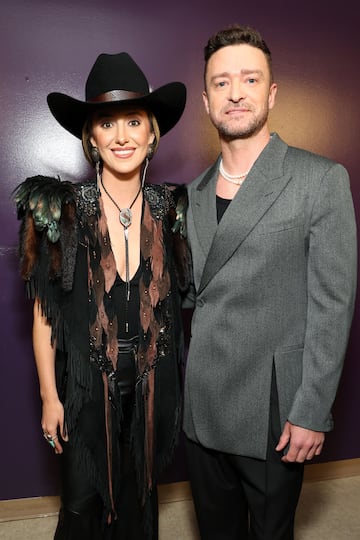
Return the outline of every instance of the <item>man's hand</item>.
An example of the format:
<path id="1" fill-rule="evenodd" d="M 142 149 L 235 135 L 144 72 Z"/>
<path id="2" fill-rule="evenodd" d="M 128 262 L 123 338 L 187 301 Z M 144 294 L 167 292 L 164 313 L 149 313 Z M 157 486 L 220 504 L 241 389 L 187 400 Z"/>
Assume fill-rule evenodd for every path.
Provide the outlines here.
<path id="1" fill-rule="evenodd" d="M 302 463 L 306 460 L 311 460 L 315 456 L 319 456 L 322 450 L 325 437 L 324 433 L 310 430 L 295 425 L 287 421 L 275 451 L 283 451 L 289 444 L 289 448 L 286 454 L 280 459 L 284 462 L 289 463 Z"/>

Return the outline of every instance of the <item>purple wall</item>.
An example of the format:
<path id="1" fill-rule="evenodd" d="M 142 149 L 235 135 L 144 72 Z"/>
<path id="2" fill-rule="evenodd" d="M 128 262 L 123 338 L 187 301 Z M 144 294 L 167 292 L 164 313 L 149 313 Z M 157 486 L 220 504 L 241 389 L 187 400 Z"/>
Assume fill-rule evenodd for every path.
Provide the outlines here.
<path id="1" fill-rule="evenodd" d="M 20 181 L 33 174 L 61 174 L 62 179 L 82 179 L 89 173 L 79 143 L 57 125 L 46 107 L 46 95 L 52 91 L 62 91 L 83 100 L 85 79 L 97 55 L 102 52 L 116 53 L 126 49 L 146 72 L 153 87 L 175 80 L 182 80 L 188 87 L 189 95 L 186 111 L 178 126 L 161 141 L 160 150 L 151 165 L 149 179 L 155 181 L 188 182 L 214 159 L 218 150 L 217 137 L 203 110 L 201 98 L 203 61 L 201 51 L 211 33 L 233 22 L 252 24 L 262 32 L 273 53 L 275 74 L 279 87 L 276 107 L 272 114 L 272 128 L 290 143 L 324 154 L 343 163 L 350 172 L 357 215 L 359 215 L 359 189 L 360 163 L 358 156 L 360 105 L 360 76 L 358 68 L 358 26 L 356 16 L 342 4 L 341 9 L 321 0 L 302 0 L 300 8 L 290 8 L 288 2 L 252 2 L 250 7 L 241 3 L 236 10 L 234 1 L 192 0 L 187 9 L 185 1 L 171 7 L 168 0 L 153 2 L 138 0 L 133 7 L 119 0 L 98 1 L 2 0 L 0 25 L 0 97 L 1 119 L 0 141 L 1 185 L 0 210 L 0 351 L 1 355 L 0 410 L 2 444 L 0 450 L 0 499 L 58 494 L 57 461 L 43 439 L 40 424 L 40 403 L 31 346 L 31 307 L 24 297 L 24 287 L 19 278 L 16 249 L 18 224 L 10 196 L 13 189 Z M 360 457 L 360 439 L 358 416 L 360 405 L 359 378 L 359 305 L 358 301 L 344 372 L 334 410 L 335 429 L 328 437 L 321 461 Z M 187 479 L 181 445 L 175 463 L 163 480 L 167 481 Z"/>

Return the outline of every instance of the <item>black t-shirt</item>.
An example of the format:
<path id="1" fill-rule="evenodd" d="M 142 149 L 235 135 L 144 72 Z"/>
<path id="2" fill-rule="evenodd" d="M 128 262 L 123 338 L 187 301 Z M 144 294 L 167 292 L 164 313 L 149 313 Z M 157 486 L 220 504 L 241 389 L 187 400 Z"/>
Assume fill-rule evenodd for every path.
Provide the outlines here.
<path id="1" fill-rule="evenodd" d="M 231 199 L 225 199 L 218 196 L 216 196 L 216 198 L 217 220 L 219 224 L 223 216 L 231 201 Z"/>

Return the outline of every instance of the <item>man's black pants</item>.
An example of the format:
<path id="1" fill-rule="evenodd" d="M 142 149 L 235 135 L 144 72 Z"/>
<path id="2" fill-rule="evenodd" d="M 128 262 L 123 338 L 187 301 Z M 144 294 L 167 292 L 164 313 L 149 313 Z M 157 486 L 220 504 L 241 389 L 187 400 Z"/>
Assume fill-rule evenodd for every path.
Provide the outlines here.
<path id="1" fill-rule="evenodd" d="M 274 451 L 280 437 L 280 426 L 275 378 L 273 376 L 267 459 L 263 460 L 235 455 L 208 449 L 186 437 L 187 461 L 196 513 L 202 540 L 293 540 L 294 519 L 302 484 L 304 468 L 302 464 L 286 464 L 281 461 L 281 453 Z"/>

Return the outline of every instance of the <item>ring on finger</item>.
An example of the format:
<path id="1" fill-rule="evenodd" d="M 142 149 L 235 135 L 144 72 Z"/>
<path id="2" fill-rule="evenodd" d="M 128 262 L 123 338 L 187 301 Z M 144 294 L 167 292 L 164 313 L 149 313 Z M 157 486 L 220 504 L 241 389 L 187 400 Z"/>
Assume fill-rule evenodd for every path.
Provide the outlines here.
<path id="1" fill-rule="evenodd" d="M 43 435 L 46 441 L 54 448 L 55 448 L 55 440 L 59 437 L 56 434 L 53 436 L 48 433 L 44 432 Z"/>

